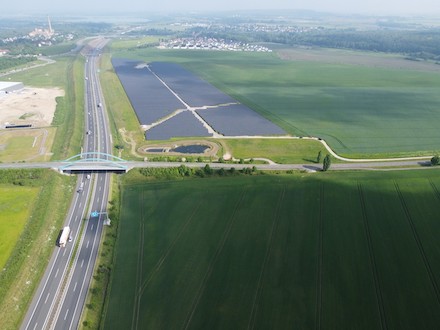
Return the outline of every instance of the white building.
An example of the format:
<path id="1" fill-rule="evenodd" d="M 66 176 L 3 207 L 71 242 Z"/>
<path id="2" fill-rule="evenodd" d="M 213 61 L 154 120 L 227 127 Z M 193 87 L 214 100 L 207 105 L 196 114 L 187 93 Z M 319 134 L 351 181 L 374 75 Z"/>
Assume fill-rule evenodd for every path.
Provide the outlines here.
<path id="1" fill-rule="evenodd" d="M 24 88 L 24 86 L 22 82 L 12 82 L 0 81 L 0 93 L 7 93 L 19 90 Z"/>

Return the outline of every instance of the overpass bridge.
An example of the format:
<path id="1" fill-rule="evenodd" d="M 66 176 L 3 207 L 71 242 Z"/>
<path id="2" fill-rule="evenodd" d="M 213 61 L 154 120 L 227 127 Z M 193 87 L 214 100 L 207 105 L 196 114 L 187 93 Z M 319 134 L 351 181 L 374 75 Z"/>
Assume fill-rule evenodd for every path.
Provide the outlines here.
<path id="1" fill-rule="evenodd" d="M 126 173 L 129 169 L 128 165 L 127 167 L 128 162 L 123 159 L 113 155 L 105 153 L 97 152 L 85 152 L 71 157 L 59 163 L 58 170 L 62 173 L 96 172 L 107 172 Z"/>

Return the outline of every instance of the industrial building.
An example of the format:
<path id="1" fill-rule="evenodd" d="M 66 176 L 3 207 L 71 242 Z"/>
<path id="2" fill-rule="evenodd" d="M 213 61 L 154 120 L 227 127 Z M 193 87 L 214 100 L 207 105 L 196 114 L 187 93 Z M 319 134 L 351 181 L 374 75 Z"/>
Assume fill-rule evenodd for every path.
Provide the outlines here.
<path id="1" fill-rule="evenodd" d="M 0 81 L 0 94 L 2 94 L 12 92 L 23 89 L 24 87 L 24 86 L 22 82 L 10 82 Z"/>

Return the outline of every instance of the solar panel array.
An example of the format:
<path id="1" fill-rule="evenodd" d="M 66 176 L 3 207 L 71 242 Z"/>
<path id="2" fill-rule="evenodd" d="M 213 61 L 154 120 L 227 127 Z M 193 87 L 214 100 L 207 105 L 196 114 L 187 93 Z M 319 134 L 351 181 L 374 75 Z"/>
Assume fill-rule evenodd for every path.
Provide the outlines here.
<path id="1" fill-rule="evenodd" d="M 171 91 L 166 88 L 145 66 L 142 68 L 135 68 L 144 62 L 122 59 L 112 59 L 112 64 L 138 117 L 139 121 L 142 125 L 149 125 L 170 114 L 179 109 L 185 109 L 185 106 L 173 95 Z"/>
<path id="2" fill-rule="evenodd" d="M 152 71 L 158 75 L 185 103 L 192 107 L 197 107 L 217 105 L 238 102 L 222 92 L 212 85 L 196 76 L 179 65 L 174 63 L 158 62 L 154 62 L 149 65 Z"/>
<path id="3" fill-rule="evenodd" d="M 184 102 L 190 107 L 195 108 L 198 114 L 217 132 L 225 136 L 254 136 L 283 135 L 287 133 L 279 127 L 249 108 L 243 105 L 177 64 L 161 62 L 153 62 L 146 67 L 142 62 L 124 59 L 112 59 L 113 66 L 142 125 L 150 125 L 180 109 L 187 109 Z M 146 131 L 145 135 L 148 140 L 165 140 L 175 137 L 202 137 L 211 136 L 201 122 L 195 117 L 191 111 L 184 111 L 157 125 Z M 208 109 L 196 109 L 210 106 Z"/>
<path id="4" fill-rule="evenodd" d="M 208 131 L 194 115 L 189 111 L 185 111 L 174 116 L 160 124 L 146 131 L 145 134 L 147 140 L 167 140 L 173 137 L 206 137 L 211 136 Z"/>
<path id="5" fill-rule="evenodd" d="M 196 111 L 205 121 L 219 133 L 226 136 L 257 136 L 280 135 L 286 134 L 286 132 L 276 125 L 244 105 L 240 104 L 239 104 Z"/>

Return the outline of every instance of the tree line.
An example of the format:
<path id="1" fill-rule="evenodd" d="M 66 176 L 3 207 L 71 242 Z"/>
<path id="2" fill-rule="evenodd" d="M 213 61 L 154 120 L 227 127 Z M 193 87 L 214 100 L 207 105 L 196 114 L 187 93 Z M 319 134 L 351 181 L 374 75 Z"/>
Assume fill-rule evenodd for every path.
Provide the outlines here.
<path id="1" fill-rule="evenodd" d="M 15 67 L 26 64 L 32 62 L 36 60 L 36 58 L 32 57 L 0 57 L 0 71 L 6 70 Z"/>
<path id="2" fill-rule="evenodd" d="M 254 31 L 249 32 L 230 30 L 215 31 L 209 30 L 198 31 L 199 36 L 220 38 L 237 41 L 246 42 L 266 42 L 283 44 L 293 46 L 308 46 L 343 49 L 349 49 L 378 52 L 395 53 L 400 53 L 408 56 L 409 60 L 426 60 L 428 59 L 440 62 L 440 29 L 434 28 L 419 30 L 398 30 L 384 29 L 361 31 L 354 29 L 325 29 L 324 28 L 303 32 L 276 32 Z M 192 30 L 187 30 L 185 34 L 191 34 Z"/>

